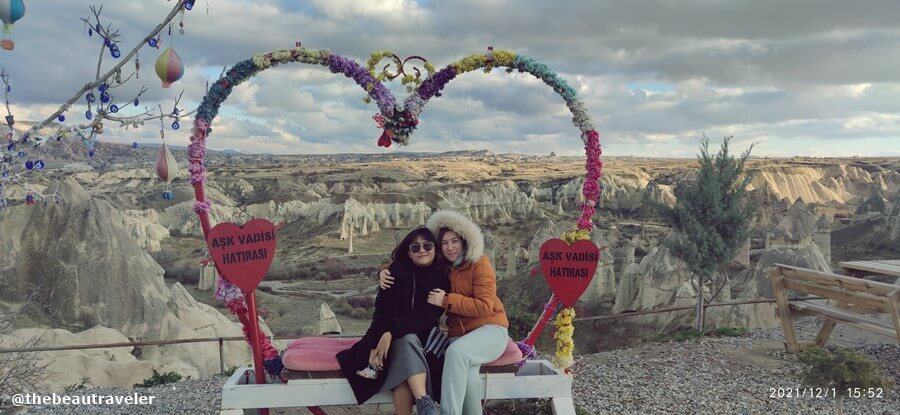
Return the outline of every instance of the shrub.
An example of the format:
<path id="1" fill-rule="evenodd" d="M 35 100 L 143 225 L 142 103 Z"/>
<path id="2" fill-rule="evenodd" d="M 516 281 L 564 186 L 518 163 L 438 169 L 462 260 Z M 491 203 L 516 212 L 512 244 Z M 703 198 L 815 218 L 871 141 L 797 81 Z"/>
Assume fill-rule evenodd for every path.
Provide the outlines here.
<path id="1" fill-rule="evenodd" d="M 82 377 L 80 380 L 80 383 L 76 384 L 69 385 L 65 387 L 64 387 L 63 391 L 67 393 L 75 392 L 76 391 L 86 389 L 87 384 L 90 380 L 86 377 Z"/>
<path id="2" fill-rule="evenodd" d="M 142 383 L 133 385 L 136 387 L 150 387 L 172 383 L 178 382 L 182 379 L 181 375 L 174 372 L 168 372 L 161 374 L 154 369 L 153 372 L 153 376 L 144 380 Z"/>
<path id="3" fill-rule="evenodd" d="M 322 264 L 322 269 L 329 277 L 334 278 L 338 278 L 346 274 L 348 269 L 347 265 L 343 262 L 339 260 L 331 258 L 327 258 Z"/>
<path id="4" fill-rule="evenodd" d="M 341 301 L 341 302 L 333 311 L 337 314 L 339 314 L 347 316 L 351 316 L 354 309 L 354 307 L 348 302 L 346 298 Z"/>
<path id="5" fill-rule="evenodd" d="M 864 390 L 871 388 L 877 388 L 888 389 L 892 387 L 892 380 L 884 375 L 875 363 L 865 355 L 849 349 L 839 348 L 826 349 L 813 345 L 799 354 L 800 361 L 807 366 L 800 376 L 804 384 L 811 387 L 826 388 L 834 388 L 838 399 L 838 413 L 843 414 L 843 395 L 854 396 L 847 389 L 858 388 Z"/>
<path id="6" fill-rule="evenodd" d="M 361 308 L 354 308 L 351 313 L 351 317 L 359 319 L 366 319 L 370 317 L 370 315 L 369 311 L 364 308 L 359 307 Z"/>
<path id="7" fill-rule="evenodd" d="M 374 307 L 375 303 L 375 296 L 357 296 L 355 297 L 350 297 L 346 299 L 351 306 L 355 308 L 360 307 L 368 309 Z"/>

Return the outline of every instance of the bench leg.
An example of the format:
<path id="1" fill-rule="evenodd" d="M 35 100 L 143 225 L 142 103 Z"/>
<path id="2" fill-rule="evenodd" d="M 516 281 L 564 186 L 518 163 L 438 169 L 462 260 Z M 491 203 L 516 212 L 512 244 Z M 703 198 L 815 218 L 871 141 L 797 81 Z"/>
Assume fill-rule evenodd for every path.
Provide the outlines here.
<path id="1" fill-rule="evenodd" d="M 773 287 L 773 292 L 782 324 L 786 349 L 790 353 L 796 353 L 800 351 L 800 346 L 796 338 L 796 334 L 791 317 L 789 306 L 783 282 L 783 277 L 780 273 L 779 267 L 775 266 L 769 272 L 770 280 Z"/>
<path id="2" fill-rule="evenodd" d="M 836 325 L 836 321 L 826 318 L 824 323 L 820 329 L 816 337 L 815 342 L 819 347 L 824 347 L 833 330 Z"/>
<path id="3" fill-rule="evenodd" d="M 834 328 L 837 322 L 834 320 L 826 318 L 824 323 L 820 329 L 815 339 L 815 343 L 820 347 L 824 347 Z M 834 304 L 838 308 L 847 308 L 847 302 L 839 301 Z"/>
<path id="4" fill-rule="evenodd" d="M 551 404 L 552 410 L 554 415 L 576 415 L 573 398 L 569 397 L 556 397 L 551 399 Z"/>
<path id="5" fill-rule="evenodd" d="M 892 319 L 894 324 L 897 337 L 898 344 L 900 344 L 900 289 L 894 291 L 891 295 L 893 301 L 892 304 L 893 312 Z M 897 279 L 898 283 L 900 283 L 900 278 Z"/>

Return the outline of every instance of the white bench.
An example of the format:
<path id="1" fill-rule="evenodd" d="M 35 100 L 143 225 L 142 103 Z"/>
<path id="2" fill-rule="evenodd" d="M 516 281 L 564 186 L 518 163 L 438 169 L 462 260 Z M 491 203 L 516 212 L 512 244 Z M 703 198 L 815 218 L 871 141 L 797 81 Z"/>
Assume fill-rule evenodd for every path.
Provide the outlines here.
<path id="1" fill-rule="evenodd" d="M 222 388 L 221 405 L 221 415 L 235 415 L 258 414 L 257 408 L 276 408 L 349 405 L 356 405 L 353 392 L 345 378 L 304 379 L 290 380 L 286 383 L 258 385 L 252 383 L 255 379 L 251 368 L 238 368 Z M 576 415 L 572 395 L 572 379 L 545 360 L 529 360 L 517 373 L 481 373 L 484 388 L 482 398 L 488 400 L 551 398 L 552 412 L 557 415 Z M 388 404 L 393 402 L 390 392 L 383 392 L 372 397 L 365 404 Z"/>

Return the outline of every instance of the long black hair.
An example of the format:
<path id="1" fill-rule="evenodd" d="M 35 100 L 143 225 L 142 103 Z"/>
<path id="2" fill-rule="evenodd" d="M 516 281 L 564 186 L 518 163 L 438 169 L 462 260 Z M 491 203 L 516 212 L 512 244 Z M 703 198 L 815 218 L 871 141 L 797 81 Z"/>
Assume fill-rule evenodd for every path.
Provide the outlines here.
<path id="1" fill-rule="evenodd" d="M 430 242 L 434 244 L 435 256 L 432 266 L 442 271 L 446 271 L 446 261 L 438 251 L 440 247 L 434 235 L 425 227 L 420 227 L 409 232 L 399 243 L 393 250 L 391 256 L 392 261 L 399 262 L 410 265 L 414 265 L 408 254 L 409 246 L 419 237 L 426 241 Z"/>

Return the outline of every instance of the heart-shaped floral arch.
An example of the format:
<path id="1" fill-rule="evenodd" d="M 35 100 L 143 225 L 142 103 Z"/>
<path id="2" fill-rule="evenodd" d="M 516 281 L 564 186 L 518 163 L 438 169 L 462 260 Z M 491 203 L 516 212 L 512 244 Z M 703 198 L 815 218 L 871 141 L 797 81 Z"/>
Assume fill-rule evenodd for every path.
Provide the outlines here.
<path id="1" fill-rule="evenodd" d="M 350 59 L 334 54 L 327 50 L 300 47 L 261 54 L 236 64 L 211 86 L 198 109 L 188 151 L 190 179 L 195 191 L 196 200 L 192 209 L 198 214 L 205 237 L 210 231 L 209 213 L 211 205 L 204 195 L 206 141 L 212 131 L 210 127 L 222 103 L 228 98 L 234 87 L 260 72 L 279 64 L 295 62 L 324 66 L 334 73 L 341 73 L 354 80 L 378 106 L 380 113 L 376 117 L 384 131 L 378 145 L 388 147 L 392 141 L 407 145 L 424 107 L 431 98 L 440 96 L 440 92 L 452 79 L 464 73 L 480 69 L 487 72 L 496 67 L 503 67 L 509 72 L 516 70 L 534 75 L 554 89 L 565 101 L 573 116 L 573 122 L 580 130 L 586 153 L 586 176 L 582 191 L 584 199 L 576 229 L 562 236 L 569 242 L 586 239 L 592 227 L 591 220 L 601 192 L 599 180 L 602 171 L 601 150 L 598 133 L 592 126 L 590 117 L 583 102 L 569 85 L 547 66 L 530 58 L 505 50 L 469 55 L 437 71 L 426 65 L 429 75 L 400 104 L 374 73 L 373 69 L 376 59 L 388 53 L 375 53 L 367 68 Z M 230 311 L 242 321 L 245 335 L 252 345 L 252 334 L 247 302 L 242 292 L 224 277 L 217 286 L 216 297 L 226 303 Z M 272 376 L 278 376 L 282 368 L 278 352 L 261 333 L 257 333 L 266 369 Z M 558 339 L 557 356 L 569 361 L 561 365 L 567 368 L 571 363 L 571 311 L 558 314 L 563 317 L 562 326 L 569 327 L 567 334 Z M 556 302 L 552 298 L 537 326 L 542 328 Z M 536 327 L 529 338 L 533 346 L 533 335 L 541 331 Z"/>

